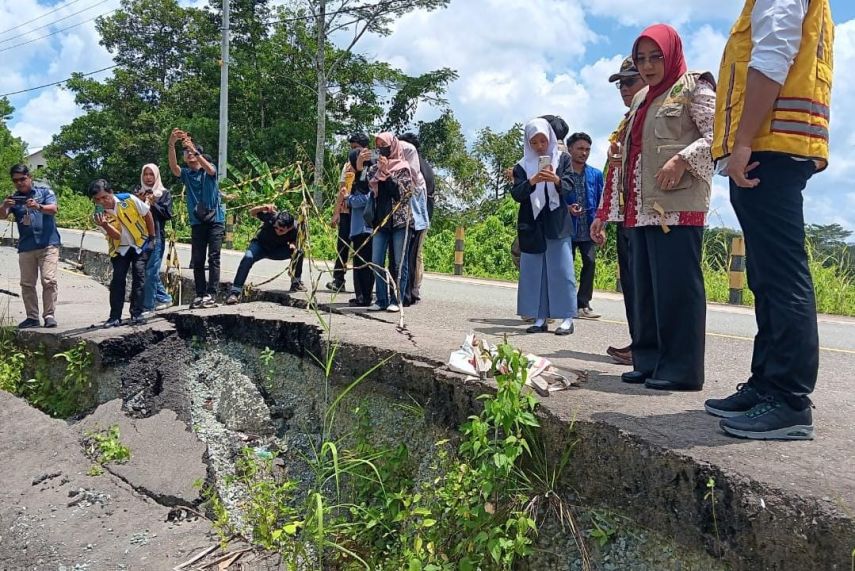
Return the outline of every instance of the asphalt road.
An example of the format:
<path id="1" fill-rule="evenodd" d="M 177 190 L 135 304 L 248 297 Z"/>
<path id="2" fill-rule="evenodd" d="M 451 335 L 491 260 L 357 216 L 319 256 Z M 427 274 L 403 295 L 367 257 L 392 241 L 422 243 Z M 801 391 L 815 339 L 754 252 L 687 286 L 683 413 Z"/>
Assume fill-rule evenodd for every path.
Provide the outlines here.
<path id="1" fill-rule="evenodd" d="M 439 360 L 445 360 L 471 330 L 496 340 L 506 337 L 523 350 L 549 358 L 560 368 L 587 371 L 590 379 L 582 389 L 555 394 L 543 403 L 561 418 L 583 418 L 610 424 L 677 452 L 739 472 L 767 484 L 842 503 L 850 514 L 855 512 L 855 382 L 855 319 L 824 315 L 818 318 L 822 346 L 814 415 L 818 439 L 812 442 L 767 443 L 735 440 L 720 433 L 716 420 L 702 412 L 705 398 L 727 395 L 748 376 L 755 325 L 752 309 L 710 304 L 707 315 L 706 384 L 702 393 L 663 393 L 621 383 L 617 376 L 628 368 L 614 364 L 603 352 L 608 345 L 625 345 L 628 339 L 620 295 L 596 292 L 592 305 L 604 315 L 600 320 L 578 320 L 574 336 L 525 335 L 524 326 L 515 315 L 515 284 L 427 275 L 423 288 L 423 302 L 406 310 L 405 316 L 409 337 L 396 331 L 397 316 L 390 314 L 368 314 L 374 325 L 358 320 L 375 342 L 379 324 L 383 343 Z M 60 278 L 60 303 L 57 317 L 62 328 L 79 328 L 107 317 L 107 290 L 87 278 L 63 271 Z M 16 255 L 10 248 L 0 248 L 0 289 L 18 292 Z M 254 267 L 249 281 L 258 283 L 283 270 L 283 262 L 264 261 Z M 353 324 L 352 309 L 346 307 L 347 293 L 334 298 L 320 291 L 318 298 L 340 307 L 344 315 L 331 315 L 334 330 L 337 319 Z M 223 252 L 223 281 L 230 281 L 240 259 L 241 252 Z M 15 320 L 23 317 L 20 301 L 0 294 L 1 314 L 7 310 Z M 84 249 L 106 251 L 104 237 L 89 232 L 83 240 Z M 330 279 L 323 263 L 314 265 L 310 277 L 322 284 Z M 82 234 L 74 231 L 62 231 L 65 243 L 78 247 Z M 287 289 L 287 278 L 280 278 L 260 289 Z M 189 247 L 179 246 L 179 256 L 184 267 L 189 260 Z"/>

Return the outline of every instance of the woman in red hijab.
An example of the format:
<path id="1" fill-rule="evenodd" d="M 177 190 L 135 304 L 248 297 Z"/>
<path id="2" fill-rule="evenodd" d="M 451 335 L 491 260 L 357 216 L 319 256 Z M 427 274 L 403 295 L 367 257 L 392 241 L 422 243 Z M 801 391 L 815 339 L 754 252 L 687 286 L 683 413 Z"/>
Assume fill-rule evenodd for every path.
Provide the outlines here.
<path id="1" fill-rule="evenodd" d="M 645 384 L 647 388 L 663 390 L 701 390 L 704 380 L 704 351 L 706 303 L 701 263 L 703 230 L 709 205 L 713 165 L 710 154 L 715 106 L 715 82 L 712 74 L 687 71 L 680 37 L 672 27 L 661 24 L 646 28 L 633 45 L 633 59 L 648 87 L 636 95 L 630 111 L 630 124 L 624 142 L 624 223 L 630 237 L 631 261 L 637 303 L 634 309 L 636 325 L 632 345 L 634 371 L 622 375 L 623 382 Z"/>

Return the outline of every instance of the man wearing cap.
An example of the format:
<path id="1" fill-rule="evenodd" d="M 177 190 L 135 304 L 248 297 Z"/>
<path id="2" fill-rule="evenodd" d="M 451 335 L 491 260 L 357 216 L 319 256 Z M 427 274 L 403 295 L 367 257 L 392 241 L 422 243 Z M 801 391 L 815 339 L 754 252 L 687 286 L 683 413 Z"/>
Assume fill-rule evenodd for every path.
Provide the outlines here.
<path id="1" fill-rule="evenodd" d="M 712 151 L 720 172 L 729 176 L 730 199 L 745 236 L 748 283 L 755 297 L 755 310 L 758 332 L 755 336 L 750 377 L 728 398 L 706 400 L 705 411 L 721 418 L 720 428 L 732 436 L 755 439 L 807 440 L 814 437 L 810 395 L 815 388 L 820 360 L 815 296 L 806 250 L 802 191 L 811 176 L 827 167 L 829 155 L 829 119 L 833 58 L 834 28 L 829 0 L 747 0 L 726 44 L 720 69 Z"/>
<path id="2" fill-rule="evenodd" d="M 604 170 L 605 190 L 602 195 L 596 218 L 592 223 L 590 231 L 591 237 L 597 244 L 602 245 L 605 241 L 605 223 L 610 222 L 617 222 L 617 249 L 621 288 L 623 293 L 626 315 L 631 336 L 633 328 L 632 291 L 631 274 L 629 264 L 629 240 L 622 223 L 624 218 L 624 197 L 621 173 L 621 150 L 619 142 L 624 139 L 624 134 L 627 124 L 626 114 L 609 139 L 611 144 L 610 155 Z M 609 83 L 617 83 L 624 105 L 628 108 L 636 94 L 646 86 L 631 57 L 623 60 L 619 71 L 609 77 Z M 606 352 L 619 363 L 632 366 L 631 344 L 623 348 L 609 347 Z"/>

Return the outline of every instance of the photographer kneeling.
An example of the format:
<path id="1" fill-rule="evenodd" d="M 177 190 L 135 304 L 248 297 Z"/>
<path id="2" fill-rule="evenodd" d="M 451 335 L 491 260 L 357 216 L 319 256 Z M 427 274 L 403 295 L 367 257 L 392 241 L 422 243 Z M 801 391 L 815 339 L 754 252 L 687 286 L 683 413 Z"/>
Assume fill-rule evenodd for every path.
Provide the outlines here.
<path id="1" fill-rule="evenodd" d="M 298 235 L 296 223 L 292 215 L 286 211 L 277 212 L 275 205 L 270 204 L 251 208 L 250 214 L 262 221 L 262 226 L 249 245 L 239 266 L 229 295 L 226 301 L 228 305 L 238 304 L 240 297 L 251 267 L 257 262 L 263 259 L 282 260 L 291 260 L 289 269 L 292 277 L 290 292 L 307 291 L 301 280 L 303 265 L 303 253 L 297 246 Z"/>
<path id="2" fill-rule="evenodd" d="M 116 327 L 122 324 L 121 316 L 125 298 L 127 273 L 132 267 L 132 285 L 130 301 L 131 326 L 145 323 L 142 317 L 146 264 L 155 244 L 155 226 L 149 205 L 128 193 L 113 194 L 113 190 L 108 181 L 100 178 L 91 184 L 88 190 L 88 195 L 96 206 L 94 222 L 106 232 L 113 271 L 110 287 L 110 314 L 108 320 L 103 324 L 103 328 Z"/>

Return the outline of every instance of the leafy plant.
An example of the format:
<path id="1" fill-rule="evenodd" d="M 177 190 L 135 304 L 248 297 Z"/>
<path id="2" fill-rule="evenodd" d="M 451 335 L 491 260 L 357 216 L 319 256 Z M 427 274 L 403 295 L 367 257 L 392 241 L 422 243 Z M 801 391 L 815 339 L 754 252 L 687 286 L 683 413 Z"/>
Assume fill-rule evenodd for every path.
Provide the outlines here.
<path id="1" fill-rule="evenodd" d="M 97 477 L 103 475 L 104 471 L 103 467 L 99 464 L 93 464 L 86 473 L 89 476 L 93 477 Z"/>
<path id="2" fill-rule="evenodd" d="M 94 459 L 101 465 L 113 462 L 119 464 L 125 463 L 131 458 L 131 450 L 121 442 L 120 435 L 120 431 L 118 425 L 113 425 L 106 429 L 98 430 L 87 432 L 85 436 L 85 449 L 88 455 Z"/>

